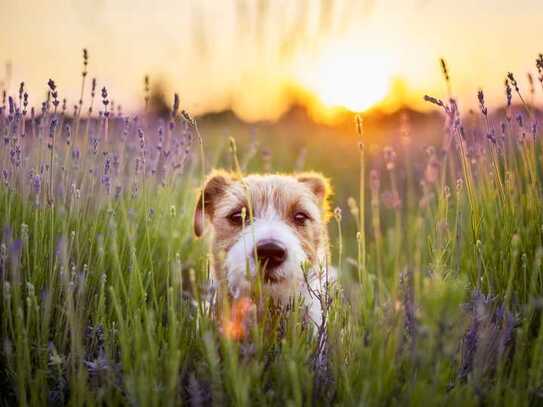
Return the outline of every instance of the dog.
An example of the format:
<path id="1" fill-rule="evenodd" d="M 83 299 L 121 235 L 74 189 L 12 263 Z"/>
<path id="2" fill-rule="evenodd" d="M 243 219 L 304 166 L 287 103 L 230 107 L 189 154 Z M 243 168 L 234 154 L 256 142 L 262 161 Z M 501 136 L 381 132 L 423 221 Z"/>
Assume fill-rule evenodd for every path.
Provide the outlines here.
<path id="1" fill-rule="evenodd" d="M 320 174 L 312 172 L 287 175 L 273 174 L 240 176 L 230 172 L 214 170 L 205 181 L 196 205 L 194 216 L 194 232 L 197 237 L 203 236 L 206 224 L 210 226 L 211 268 L 212 287 L 217 288 L 220 297 L 220 286 L 224 287 L 225 294 L 233 300 L 250 298 L 257 280 L 260 279 L 262 291 L 277 305 L 285 306 L 300 298 L 304 306 L 304 317 L 318 328 L 323 324 L 322 304 L 320 300 L 325 289 L 336 280 L 335 269 L 329 266 L 330 252 L 327 224 L 330 217 L 329 202 L 331 191 L 330 182 Z"/>

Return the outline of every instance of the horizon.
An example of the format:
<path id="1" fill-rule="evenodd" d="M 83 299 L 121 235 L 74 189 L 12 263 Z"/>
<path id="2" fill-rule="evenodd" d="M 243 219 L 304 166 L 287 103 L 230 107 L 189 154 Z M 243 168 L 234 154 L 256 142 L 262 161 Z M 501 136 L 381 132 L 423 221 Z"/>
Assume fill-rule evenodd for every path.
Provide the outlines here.
<path id="1" fill-rule="evenodd" d="M 276 120 L 293 106 L 303 104 L 319 122 L 334 122 L 338 111 L 364 112 L 374 110 L 392 112 L 405 107 L 421 111 L 432 109 L 422 99 L 427 94 L 446 99 L 447 88 L 439 63 L 441 56 L 447 61 L 453 94 L 464 103 L 465 110 L 477 107 L 477 90 L 484 90 L 488 106 L 496 108 L 505 102 L 503 81 L 508 71 L 514 73 L 525 95 L 530 92 L 526 73 L 532 73 L 536 85 L 535 59 L 539 51 L 537 39 L 542 30 L 536 24 L 543 16 L 535 1 L 526 0 L 512 6 L 504 1 L 474 5 L 465 0 L 456 5 L 432 1 L 389 2 L 338 0 L 292 4 L 261 1 L 259 7 L 244 2 L 196 3 L 189 1 L 178 3 L 164 2 L 148 11 L 143 3 L 97 3 L 92 15 L 84 4 L 76 1 L 66 8 L 61 0 L 44 5 L 33 0 L 33 13 L 27 13 L 27 6 L 3 0 L 0 22 L 5 33 L 0 39 L 1 59 L 10 63 L 11 74 L 0 71 L 0 83 L 10 82 L 8 91 L 15 92 L 19 82 L 24 81 L 30 92 L 30 104 L 37 104 L 50 76 L 57 82 L 61 96 L 71 101 L 78 100 L 83 47 L 89 51 L 89 78 L 97 77 L 99 87 L 106 86 L 113 99 L 128 111 L 135 111 L 143 105 L 143 77 L 150 75 L 152 89 L 162 89 L 169 100 L 178 92 L 183 107 L 197 115 L 228 110 L 247 122 Z M 540 105 L 542 100 L 540 85 L 531 104 Z"/>

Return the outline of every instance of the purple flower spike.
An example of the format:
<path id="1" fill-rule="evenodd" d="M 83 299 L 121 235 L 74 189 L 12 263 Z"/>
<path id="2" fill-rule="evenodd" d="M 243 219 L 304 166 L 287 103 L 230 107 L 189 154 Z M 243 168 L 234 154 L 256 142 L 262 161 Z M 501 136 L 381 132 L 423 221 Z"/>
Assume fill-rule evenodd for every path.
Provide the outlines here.
<path id="1" fill-rule="evenodd" d="M 32 182 L 33 189 L 35 194 L 39 194 L 41 190 L 41 178 L 39 174 L 38 174 L 33 177 L 33 184 Z"/>

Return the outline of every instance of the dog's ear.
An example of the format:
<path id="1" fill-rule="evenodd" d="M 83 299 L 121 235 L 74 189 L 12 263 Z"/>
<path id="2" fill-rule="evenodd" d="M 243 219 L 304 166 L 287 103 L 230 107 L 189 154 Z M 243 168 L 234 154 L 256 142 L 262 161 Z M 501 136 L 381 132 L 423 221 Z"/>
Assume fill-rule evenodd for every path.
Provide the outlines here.
<path id="1" fill-rule="evenodd" d="M 321 174 L 314 172 L 305 172 L 296 175 L 296 179 L 300 182 L 308 186 L 315 196 L 323 209 L 323 212 L 326 218 L 329 210 L 329 205 L 328 200 L 332 192 L 330 181 L 325 177 Z"/>
<path id="2" fill-rule="evenodd" d="M 215 202 L 219 197 L 223 195 L 227 187 L 231 184 L 232 180 L 228 172 L 216 170 L 211 173 L 205 181 L 198 198 L 194 214 L 194 232 L 197 237 L 201 237 L 204 231 L 205 222 L 206 218 L 211 219 L 213 215 Z"/>

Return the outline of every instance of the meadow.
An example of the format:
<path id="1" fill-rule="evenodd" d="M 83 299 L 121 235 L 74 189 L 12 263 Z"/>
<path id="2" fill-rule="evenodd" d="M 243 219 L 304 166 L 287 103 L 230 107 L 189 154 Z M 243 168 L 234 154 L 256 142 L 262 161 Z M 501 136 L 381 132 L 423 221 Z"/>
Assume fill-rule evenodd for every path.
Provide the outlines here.
<path id="1" fill-rule="evenodd" d="M 428 96 L 426 100 L 442 113 L 442 127 L 435 127 L 434 144 L 423 143 L 406 116 L 389 147 L 373 143 L 362 116 L 355 117 L 352 137 L 334 140 L 309 134 L 275 134 L 272 125 L 261 131 L 196 120 L 181 108 L 177 94 L 161 118 L 153 111 L 147 85 L 141 113 L 126 115 L 88 73 L 85 53 L 80 100 L 68 104 L 53 79 L 47 85 L 47 98 L 40 105 L 23 83 L 13 96 L 4 92 L 0 114 L 1 162 L 0 215 L 2 226 L 0 253 L 0 404 L 5 405 L 212 405 L 538 405 L 543 403 L 543 152 L 541 114 L 531 101 L 543 91 L 543 56 L 537 58 L 538 77 L 530 90 L 522 90 L 515 75 L 509 74 L 504 87 L 504 109 L 489 111 L 482 91 L 477 94 L 480 111 L 464 115 L 452 94 L 443 100 Z M 258 322 L 245 340 L 230 339 L 211 318 L 205 300 L 210 261 L 206 243 L 193 237 L 192 219 L 198 188 L 212 167 L 245 172 L 318 170 L 330 177 L 335 188 L 331 224 L 333 263 L 340 275 L 339 287 L 332 288 L 322 305 L 327 319 L 326 330 L 316 335 L 301 322 L 298 305 Z M 443 62 L 445 86 L 450 80 Z"/>

